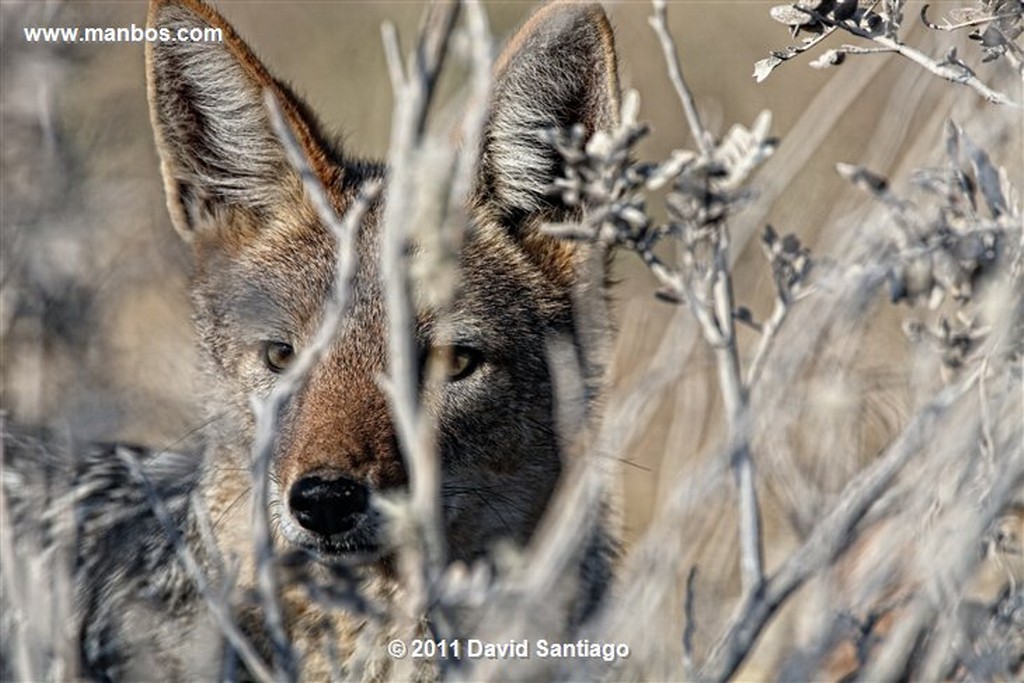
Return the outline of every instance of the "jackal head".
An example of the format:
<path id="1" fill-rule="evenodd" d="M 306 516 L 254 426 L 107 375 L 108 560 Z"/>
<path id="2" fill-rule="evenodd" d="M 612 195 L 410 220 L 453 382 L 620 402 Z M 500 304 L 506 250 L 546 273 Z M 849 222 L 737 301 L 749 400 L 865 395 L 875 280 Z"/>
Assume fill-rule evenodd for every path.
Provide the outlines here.
<path id="1" fill-rule="evenodd" d="M 444 348 L 452 360 L 447 380 L 424 400 L 436 419 L 442 467 L 442 506 L 451 556 L 472 559 L 501 537 L 525 543 L 538 522 L 562 469 L 547 346 L 553 337 L 579 340 L 572 296 L 588 246 L 556 240 L 540 231 L 541 222 L 564 220 L 571 214 L 549 191 L 563 163 L 545 133 L 580 123 L 590 132 L 613 126 L 619 112 L 616 62 L 610 25 L 599 6 L 559 3 L 542 9 L 517 33 L 495 67 L 495 80 L 461 257 L 460 287 L 441 327 L 430 310 L 417 311 L 416 342 L 423 355 Z M 171 30 L 219 27 L 224 41 L 216 43 L 165 42 L 146 45 L 151 115 L 170 213 L 176 229 L 194 250 L 193 298 L 199 338 L 205 354 L 211 416 L 218 425 L 208 464 L 207 493 L 218 527 L 248 486 L 248 459 L 254 428 L 250 396 L 266 396 L 297 353 L 310 343 L 333 287 L 337 243 L 322 222 L 271 124 L 263 94 L 268 88 L 281 103 L 285 119 L 339 215 L 344 213 L 367 182 L 387 175 L 385 166 L 356 160 L 323 135 L 304 103 L 270 73 L 219 14 L 199 0 L 152 0 L 148 23 Z M 351 305 L 332 345 L 284 410 L 272 468 L 276 530 L 285 540 L 328 558 L 376 558 L 387 552 L 372 498 L 407 483 L 389 403 L 379 381 L 388 371 L 387 321 L 378 253 L 384 196 L 367 214 L 355 242 L 359 263 L 350 288 Z"/>

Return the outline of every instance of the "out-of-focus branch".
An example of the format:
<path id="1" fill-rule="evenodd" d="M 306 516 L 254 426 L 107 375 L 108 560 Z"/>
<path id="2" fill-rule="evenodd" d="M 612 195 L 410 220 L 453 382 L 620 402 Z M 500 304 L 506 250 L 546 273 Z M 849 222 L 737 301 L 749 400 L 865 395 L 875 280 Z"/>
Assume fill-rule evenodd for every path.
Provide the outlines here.
<path id="1" fill-rule="evenodd" d="M 284 117 L 277 99 L 268 90 L 265 100 L 275 132 L 284 147 L 290 162 L 297 172 L 320 217 L 336 241 L 337 258 L 333 295 L 325 305 L 323 318 L 309 346 L 300 350 L 295 360 L 265 400 L 253 399 L 256 429 L 253 447 L 254 504 L 257 569 L 257 582 L 270 635 L 275 647 L 275 678 L 294 680 L 298 674 L 298 662 L 285 628 L 275 569 L 273 542 L 270 527 L 270 467 L 276 446 L 282 408 L 300 387 L 332 342 L 338 326 L 349 304 L 349 284 L 356 265 L 356 252 L 354 240 L 363 217 L 380 189 L 380 183 L 369 183 L 343 218 L 337 216 L 320 181 L 310 166 Z"/>
<path id="2" fill-rule="evenodd" d="M 706 156 L 710 156 L 713 150 L 713 141 L 701 122 L 694 98 L 684 79 L 678 56 L 678 51 L 667 24 L 667 4 L 665 0 L 651 0 L 654 7 L 654 15 L 648 19 L 659 39 L 667 65 L 670 79 L 686 115 L 691 132 L 701 152 Z"/>
<path id="3" fill-rule="evenodd" d="M 693 606 L 695 598 L 694 586 L 697 574 L 697 566 L 693 565 L 689 570 L 686 581 L 684 601 L 684 615 L 685 623 L 682 640 L 683 644 L 683 667 L 688 678 L 696 679 L 696 672 L 693 655 L 693 638 L 696 628 Z"/>
<path id="4" fill-rule="evenodd" d="M 852 531 L 878 497 L 913 456 L 919 452 L 933 433 L 934 428 L 957 402 L 976 385 L 978 375 L 974 374 L 945 389 L 916 415 L 900 436 L 876 462 L 859 475 L 846 487 L 833 508 L 812 531 L 808 538 L 767 581 L 761 594 L 744 596 L 722 638 L 715 645 L 700 671 L 702 679 L 722 682 L 734 674 L 779 606 L 814 574 L 841 553 L 852 542 Z"/>
<path id="5" fill-rule="evenodd" d="M 729 240 L 727 227 L 722 225 L 713 261 L 715 270 L 713 288 L 715 317 L 718 323 L 717 331 L 724 343 L 714 348 L 719 378 L 729 426 L 729 459 L 737 483 L 739 507 L 740 560 L 744 594 L 749 595 L 757 593 L 763 582 L 763 563 L 761 531 L 754 468 L 750 450 L 749 394 L 741 373 L 733 314 L 735 307 L 728 261 Z"/>
<path id="6" fill-rule="evenodd" d="M 411 492 L 409 521 L 414 525 L 412 547 L 405 543 L 405 572 L 413 606 L 412 614 L 445 607 L 435 598 L 446 557 L 440 503 L 441 468 L 436 440 L 436 427 L 422 400 L 445 381 L 449 359 L 438 353 L 428 353 L 423 384 L 420 388 L 411 291 L 420 292 L 441 318 L 446 314 L 458 280 L 459 255 L 468 217 L 465 210 L 476 174 L 481 138 L 488 110 L 491 81 L 492 44 L 486 17 L 478 1 L 440 4 L 428 10 L 416 48 L 404 69 L 400 65 L 400 51 L 393 26 L 385 25 L 383 35 L 395 97 L 395 112 L 389 156 L 389 198 L 384 217 L 381 261 L 389 323 L 389 375 L 386 381 L 398 436 L 409 474 Z M 467 49 L 471 83 L 468 103 L 458 130 L 458 148 L 427 132 L 427 117 L 440 71 L 451 48 L 459 14 L 463 15 L 465 41 L 459 44 Z M 446 628 L 444 614 L 434 613 L 430 622 L 431 628 Z M 414 263 L 409 260 L 409 245 L 415 241 L 418 248 Z"/>
<path id="7" fill-rule="evenodd" d="M 765 229 L 761 242 L 763 251 L 770 265 L 776 293 L 773 309 L 769 317 L 760 327 L 761 337 L 747 372 L 745 384 L 748 390 L 757 382 L 769 353 L 780 330 L 790 311 L 792 304 L 808 291 L 802 289 L 812 265 L 808 250 L 802 246 L 798 238 L 791 233 L 781 238 L 770 224 Z"/>
<path id="8" fill-rule="evenodd" d="M 729 427 L 729 457 L 737 484 L 740 513 L 739 539 L 741 550 L 741 570 L 744 592 L 748 595 L 758 592 L 763 581 L 762 541 L 754 470 L 749 441 L 748 391 L 742 376 L 736 337 L 733 312 L 735 308 L 729 260 L 729 232 L 722 213 L 713 220 L 712 254 L 709 275 L 711 300 L 705 301 L 695 293 L 692 284 L 686 282 L 682 293 L 702 328 L 706 339 L 713 348 Z M 702 155 L 710 161 L 715 154 L 714 146 L 698 117 L 693 97 L 684 80 L 675 44 L 667 27 L 667 13 L 665 0 L 653 0 L 655 14 L 649 19 L 660 40 L 670 76 Z M 692 261 L 687 269 L 692 275 L 695 270 Z M 684 248 L 684 260 L 689 249 Z"/>
<path id="9" fill-rule="evenodd" d="M 778 333 L 790 310 L 790 304 L 786 299 L 780 296 L 776 296 L 772 312 L 760 327 L 761 337 L 753 357 L 748 367 L 745 383 L 748 390 L 756 383 L 760 376 L 769 353 Z"/>
<path id="10" fill-rule="evenodd" d="M 440 571 L 445 555 L 439 504 L 440 470 L 431 427 L 420 403 L 412 305 L 409 296 L 411 286 L 407 256 L 411 228 L 422 215 L 415 203 L 421 165 L 422 141 L 428 108 L 433 97 L 435 84 L 458 13 L 456 2 L 432 6 L 427 12 L 417 45 L 403 74 L 394 62 L 400 51 L 395 30 L 386 23 L 383 35 L 392 74 L 395 102 L 389 159 L 390 177 L 389 201 L 385 211 L 381 252 L 381 270 L 385 275 L 386 306 L 389 322 L 389 370 L 387 382 L 396 429 L 409 474 L 414 519 L 420 521 L 424 556 L 423 567 L 428 576 L 413 577 L 422 607 L 427 603 L 425 582 Z"/>
<path id="11" fill-rule="evenodd" d="M 32 571 L 21 572 L 23 568 L 31 571 L 31 566 L 24 566 L 17 558 L 24 553 L 24 547 L 18 552 L 15 542 L 18 537 L 7 498 L 7 487 L 0 484 L 0 557 L 5 558 L 0 578 L 4 592 L 3 606 L 6 614 L 0 615 L 4 619 L 5 639 L 8 643 L 3 650 L 8 659 L 13 675 L 24 680 L 42 680 L 46 676 L 35 666 L 43 666 L 33 655 L 32 628 L 29 617 L 32 607 L 38 608 L 38 602 L 32 605 L 29 599 L 33 594 Z M 78 675 L 71 663 L 61 660 L 49 662 L 48 672 L 63 670 L 63 674 Z M 0 434 L 5 433 L 4 426 L 5 414 L 0 410 Z M 55 611 L 59 616 L 69 606 L 61 605 Z M 6 443 L 6 439 L 0 443 L 0 456 Z M 6 460 L 0 457 L 0 461 L 6 464 Z M 54 581 L 64 578 L 55 576 Z"/>

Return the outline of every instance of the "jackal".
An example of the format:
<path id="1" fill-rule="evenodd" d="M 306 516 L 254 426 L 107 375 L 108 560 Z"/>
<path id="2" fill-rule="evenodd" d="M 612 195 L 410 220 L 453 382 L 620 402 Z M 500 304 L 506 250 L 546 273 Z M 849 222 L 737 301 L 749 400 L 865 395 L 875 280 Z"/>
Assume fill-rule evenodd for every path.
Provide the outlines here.
<path id="1" fill-rule="evenodd" d="M 118 532 L 119 543 L 80 543 L 75 553 L 103 552 L 75 577 L 83 672 L 94 677 L 222 675 L 208 668 L 222 639 L 177 551 L 167 525 L 216 582 L 215 564 L 238 568 L 236 593 L 254 584 L 251 458 L 255 426 L 251 397 L 266 396 L 316 330 L 333 287 L 337 248 L 272 126 L 263 93 L 275 96 L 303 154 L 340 215 L 370 182 L 388 178 L 383 164 L 354 159 L 324 134 L 304 103 L 266 68 L 220 14 L 201 0 L 150 0 L 149 27 L 222 30 L 220 43 L 153 42 L 145 50 L 151 116 L 171 221 L 195 253 L 191 291 L 206 380 L 208 420 L 200 474 L 183 490 L 187 458 L 168 468 L 159 455 L 137 454 L 159 494 L 175 489 L 164 515 L 154 515 L 121 446 L 90 449 L 82 463 L 70 468 L 88 514 L 79 517 L 79 535 Z M 436 311 L 417 310 L 414 339 L 423 356 L 439 349 L 451 359 L 447 380 L 424 399 L 438 425 L 443 523 L 450 558 L 470 562 L 484 556 L 501 539 L 523 545 L 530 540 L 564 470 L 548 349 L 552 338 L 570 339 L 580 354 L 599 359 L 600 349 L 582 349 L 587 335 L 575 303 L 583 267 L 596 247 L 554 239 L 539 226 L 577 215 L 549 192 L 563 165 L 549 132 L 581 124 L 588 134 L 614 126 L 619 110 L 616 57 L 610 24 L 598 5 L 556 3 L 539 11 L 515 35 L 497 63 L 459 266 L 460 284 L 443 327 L 436 325 Z M 389 566 L 389 541 L 374 499 L 406 486 L 407 477 L 388 400 L 378 381 L 388 370 L 387 320 L 379 258 L 384 194 L 368 211 L 355 241 L 359 264 L 350 284 L 351 304 L 330 348 L 283 411 L 270 474 L 275 541 L 282 550 L 301 550 L 323 562 L 355 565 L 361 577 L 399 593 Z M 578 615 L 595 608 L 609 579 L 614 541 L 606 523 L 599 523 L 580 560 Z M 285 627 L 297 643 L 319 639 L 322 617 L 312 605 L 286 590 Z M 232 601 L 243 629 L 258 642 L 263 621 L 238 599 Z M 358 619 L 333 624 L 342 662 Z M 29 441 L 10 439 L 4 459 L 27 466 Z M 9 486 L 15 517 L 25 516 L 23 487 Z M 210 521 L 214 543 L 205 545 L 197 509 Z M 598 384 L 600 360 L 585 364 L 589 385 Z M 100 530 L 82 522 L 105 517 L 119 521 Z M 137 491 L 127 496 L 103 495 L 121 485 Z M 317 672 L 316 656 L 307 651 L 306 672 Z M 126 514 L 95 512 L 121 503 Z"/>

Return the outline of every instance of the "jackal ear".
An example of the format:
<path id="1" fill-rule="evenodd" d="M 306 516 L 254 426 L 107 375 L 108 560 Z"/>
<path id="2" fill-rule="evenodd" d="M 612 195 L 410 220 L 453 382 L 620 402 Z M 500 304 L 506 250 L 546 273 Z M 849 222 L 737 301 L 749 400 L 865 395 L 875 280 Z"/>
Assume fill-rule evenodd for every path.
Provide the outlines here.
<path id="1" fill-rule="evenodd" d="M 295 193 L 300 186 L 283 146 L 273 129 L 263 95 L 267 89 L 275 95 L 311 166 L 325 184 L 330 184 L 333 165 L 326 163 L 325 146 L 319 142 L 315 124 L 302 103 L 282 84 L 275 80 L 224 18 L 201 0 L 150 0 L 148 26 L 169 34 L 172 40 L 146 43 L 147 85 L 151 116 L 171 218 L 179 233 L 190 241 L 208 218 L 223 209 L 240 208 L 259 213 L 280 202 L 284 193 Z M 197 36 L 212 29 L 215 35 L 207 42 L 173 40 L 178 35 Z"/>
<path id="2" fill-rule="evenodd" d="M 485 129 L 480 170 L 480 198 L 512 223 L 521 224 L 523 219 L 542 211 L 548 220 L 558 220 L 564 209 L 551 192 L 552 183 L 562 174 L 563 158 L 547 137 L 550 131 L 582 124 L 588 135 L 616 125 L 619 109 L 619 90 L 613 32 L 601 5 L 556 2 L 538 11 L 514 36 L 497 63 L 489 120 Z"/>

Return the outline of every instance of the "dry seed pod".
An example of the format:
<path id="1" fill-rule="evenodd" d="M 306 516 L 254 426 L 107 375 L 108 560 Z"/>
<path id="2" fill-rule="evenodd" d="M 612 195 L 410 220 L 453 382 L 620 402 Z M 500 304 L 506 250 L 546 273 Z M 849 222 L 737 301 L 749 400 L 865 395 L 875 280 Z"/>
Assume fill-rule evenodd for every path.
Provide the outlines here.
<path id="1" fill-rule="evenodd" d="M 835 9 L 835 0 L 821 0 L 817 3 L 817 7 L 813 8 L 817 13 L 823 16 L 829 15 Z M 799 2 L 798 5 L 803 6 Z"/>
<path id="2" fill-rule="evenodd" d="M 880 33 L 884 23 L 883 18 L 877 13 L 866 9 L 857 19 L 857 22 L 861 28 L 872 34 Z"/>
<path id="3" fill-rule="evenodd" d="M 810 63 L 811 68 L 823 69 L 842 64 L 845 60 L 846 56 L 846 51 L 831 49 L 822 54 L 820 57 Z"/>
<path id="4" fill-rule="evenodd" d="M 772 18 L 779 22 L 791 27 L 808 28 L 818 23 L 811 14 L 791 5 L 778 5 L 772 7 L 769 11 Z"/>

